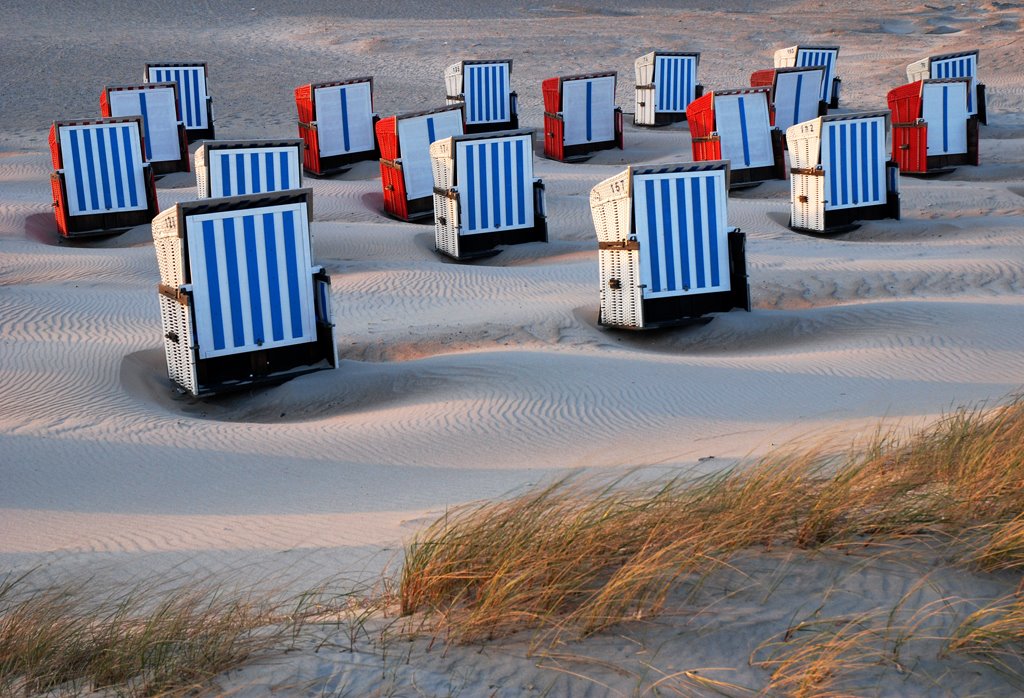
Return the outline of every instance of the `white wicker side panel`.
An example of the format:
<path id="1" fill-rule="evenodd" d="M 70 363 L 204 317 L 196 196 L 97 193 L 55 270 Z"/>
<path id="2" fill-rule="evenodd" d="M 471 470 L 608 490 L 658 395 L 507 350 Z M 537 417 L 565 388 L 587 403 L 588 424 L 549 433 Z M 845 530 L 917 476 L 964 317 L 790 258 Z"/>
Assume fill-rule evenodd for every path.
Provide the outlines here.
<path id="1" fill-rule="evenodd" d="M 612 326 L 643 328 L 643 320 L 639 265 L 639 250 L 599 250 L 599 261 L 601 288 L 600 311 L 602 324 Z"/>
<path id="2" fill-rule="evenodd" d="M 455 258 L 459 258 L 459 244 L 458 233 L 460 225 L 458 207 L 458 200 L 435 192 L 433 196 L 435 220 L 435 243 L 436 249 Z"/>
<path id="3" fill-rule="evenodd" d="M 444 76 L 446 87 L 446 96 L 451 97 L 460 96 L 463 92 L 463 66 L 461 62 L 447 66 L 444 72 Z M 449 99 L 448 104 L 456 103 Z"/>
<path id="4" fill-rule="evenodd" d="M 179 237 L 177 207 L 172 207 L 158 214 L 153 220 L 151 225 L 161 278 L 161 284 L 176 288 L 184 283 L 182 251 L 182 241 Z"/>
<path id="5" fill-rule="evenodd" d="M 431 162 L 434 184 L 436 188 L 448 191 L 454 187 L 455 165 L 454 159 L 450 157 L 435 157 L 432 153 Z"/>
<path id="6" fill-rule="evenodd" d="M 591 189 L 590 201 L 595 229 L 599 242 L 614 242 L 627 240 L 632 231 L 630 182 L 632 175 L 632 171 L 628 169 L 599 183 Z"/>
<path id="7" fill-rule="evenodd" d="M 655 93 L 653 85 L 654 79 L 654 71 L 656 54 L 652 52 L 635 59 L 635 100 L 634 123 L 642 125 L 655 125 Z"/>
<path id="8" fill-rule="evenodd" d="M 813 175 L 799 174 L 792 174 L 791 179 L 791 206 L 792 226 L 810 230 L 825 231 L 825 213 L 824 186 L 826 177 Z"/>
<path id="9" fill-rule="evenodd" d="M 196 177 L 197 189 L 197 198 L 204 199 L 210 197 L 209 167 L 207 163 L 207 146 L 203 145 L 197 149 L 194 158 L 194 169 Z"/>
<path id="10" fill-rule="evenodd" d="M 931 62 L 931 58 L 926 58 L 907 65 L 907 71 L 908 83 L 930 78 Z"/>
<path id="11" fill-rule="evenodd" d="M 193 395 L 198 395 L 199 387 L 197 383 L 195 365 L 194 339 L 192 335 L 189 307 L 162 294 L 158 294 L 161 308 L 162 323 L 165 337 L 165 350 L 169 379 L 186 389 Z"/>
<path id="12" fill-rule="evenodd" d="M 774 67 L 793 67 L 796 65 L 798 46 L 794 46 L 777 50 L 774 54 L 773 58 L 774 62 Z"/>

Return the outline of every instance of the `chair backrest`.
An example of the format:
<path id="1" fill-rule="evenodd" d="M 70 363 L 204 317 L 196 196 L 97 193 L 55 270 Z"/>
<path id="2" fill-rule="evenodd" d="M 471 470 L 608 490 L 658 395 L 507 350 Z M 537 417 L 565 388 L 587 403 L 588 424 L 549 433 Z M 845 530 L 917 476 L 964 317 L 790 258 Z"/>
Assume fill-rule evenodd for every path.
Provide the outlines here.
<path id="1" fill-rule="evenodd" d="M 60 162 L 64 171 L 69 215 L 82 215 L 120 211 L 146 210 L 149 206 L 144 176 L 145 157 L 141 145 L 141 119 L 117 118 L 90 122 L 57 122 L 54 127 L 59 142 Z"/>
<path id="2" fill-rule="evenodd" d="M 961 154 L 967 152 L 967 131 L 966 124 L 968 116 L 967 100 L 970 92 L 968 79 L 964 78 L 938 80 L 924 80 L 922 88 L 922 118 L 928 123 L 927 142 L 927 151 L 929 155 Z"/>
<path id="3" fill-rule="evenodd" d="M 532 132 L 527 130 L 506 132 L 487 136 L 463 136 L 454 139 L 455 179 L 458 188 L 462 234 L 466 235 L 520 228 L 534 227 L 533 161 Z"/>
<path id="4" fill-rule="evenodd" d="M 146 63 L 145 82 L 177 82 L 179 92 L 179 118 L 189 130 L 210 128 L 207 105 L 208 92 L 207 81 L 207 67 L 205 63 L 189 64 L 157 63 Z"/>
<path id="5" fill-rule="evenodd" d="M 686 108 L 694 99 L 696 95 L 698 55 L 678 55 L 657 53 L 655 57 L 654 75 L 655 95 L 655 109 L 659 112 L 685 112 Z"/>
<path id="6" fill-rule="evenodd" d="M 820 161 L 826 176 L 826 210 L 832 210 L 873 205 L 885 203 L 887 196 L 885 174 L 887 155 L 888 112 L 871 112 L 871 113 L 821 117 Z"/>
<path id="7" fill-rule="evenodd" d="M 970 79 L 970 88 L 967 92 L 967 107 L 969 116 L 977 113 L 977 106 L 975 100 L 974 87 L 976 83 L 978 51 L 957 53 L 930 57 L 929 66 L 929 77 L 933 79 L 953 78 L 964 77 Z"/>
<path id="8" fill-rule="evenodd" d="M 375 149 L 372 98 L 372 80 L 368 77 L 363 81 L 340 84 L 313 85 L 313 91 L 320 155 L 327 156 L 370 151 Z"/>
<path id="9" fill-rule="evenodd" d="M 509 121 L 511 117 L 510 79 L 512 64 L 511 59 L 498 61 L 463 61 L 463 92 L 466 108 L 466 124 L 499 123 Z"/>
<path id="10" fill-rule="evenodd" d="M 209 183 L 209 194 L 202 192 L 200 196 L 221 197 L 263 193 L 294 189 L 302 186 L 301 174 L 302 170 L 301 140 L 286 144 L 261 145 L 257 142 L 245 143 L 207 141 L 202 147 L 204 157 L 197 157 L 197 163 L 204 158 L 207 167 L 206 178 Z M 196 170 L 198 180 L 201 165 L 197 164 Z"/>
<path id="11" fill-rule="evenodd" d="M 833 94 L 833 81 L 836 75 L 836 64 L 839 51 L 839 46 L 795 46 L 776 51 L 774 57 L 775 67 L 799 67 L 820 66 L 824 67 L 824 74 L 819 92 L 819 99 L 828 103 L 832 102 Z"/>
<path id="12" fill-rule="evenodd" d="M 299 202 L 225 211 L 185 213 L 184 222 L 200 359 L 309 342 L 316 339 L 315 300 L 313 293 L 308 204 Z"/>
<path id="13" fill-rule="evenodd" d="M 434 182 L 429 149 L 432 142 L 464 133 L 462 109 L 448 109 L 427 113 L 420 113 L 397 117 L 398 148 L 402 162 L 407 198 L 411 200 L 432 195 Z"/>
<path id="14" fill-rule="evenodd" d="M 815 117 L 819 114 L 821 86 L 825 72 L 821 67 L 776 68 L 774 94 L 775 116 L 775 125 L 784 130 L 790 126 Z"/>
<path id="15" fill-rule="evenodd" d="M 715 129 L 720 136 L 721 158 L 729 160 L 734 169 L 770 166 L 775 162 L 769 118 L 768 97 L 768 88 L 752 88 L 732 91 L 715 91 L 714 97 Z"/>
<path id="16" fill-rule="evenodd" d="M 564 142 L 565 146 L 597 142 L 611 141 L 615 136 L 615 105 L 616 77 L 613 73 L 597 76 L 566 77 L 561 79 L 562 103 L 562 111 L 564 127 Z"/>
<path id="17" fill-rule="evenodd" d="M 668 297 L 727 290 L 731 289 L 727 231 L 727 163 L 719 162 L 690 165 L 638 167 L 634 169 L 632 185 L 635 234 L 640 244 L 640 272 L 644 298 Z"/>
<path id="18" fill-rule="evenodd" d="M 107 87 L 104 92 L 106 102 L 109 106 L 110 117 L 141 115 L 144 129 L 144 147 L 147 160 L 154 162 L 177 161 L 182 159 L 182 146 L 179 135 L 178 101 L 177 86 L 173 81 L 135 86 L 123 86 Z"/>

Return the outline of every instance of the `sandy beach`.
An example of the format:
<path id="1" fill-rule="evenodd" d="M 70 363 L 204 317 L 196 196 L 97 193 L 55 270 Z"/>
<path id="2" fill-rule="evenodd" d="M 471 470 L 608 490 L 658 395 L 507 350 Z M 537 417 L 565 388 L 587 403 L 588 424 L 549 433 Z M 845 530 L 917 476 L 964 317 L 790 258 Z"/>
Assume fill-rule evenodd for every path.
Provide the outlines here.
<path id="1" fill-rule="evenodd" d="M 506 495 L 577 469 L 605 471 L 648 465 L 656 472 L 709 472 L 791 441 L 859 433 L 885 420 L 912 428 L 960 405 L 999 401 L 1024 385 L 1024 241 L 1024 4 L 986 1 L 954 4 L 778 2 L 768 14 L 755 2 L 522 3 L 221 2 L 174 7 L 158 2 L 34 3 L 15 0 L 0 15 L 0 416 L 0 574 L 35 569 L 42 580 L 87 575 L 102 582 L 224 576 L 237 583 L 295 588 L 333 576 L 370 580 L 400 553 L 403 540 L 454 504 Z M 314 258 L 331 274 L 340 368 L 221 398 L 200 400 L 178 394 L 167 380 L 156 290 L 159 276 L 148 225 L 95 241 L 60 241 L 52 213 L 46 135 L 52 120 L 96 116 L 103 86 L 139 82 L 147 59 L 208 61 L 218 138 L 296 137 L 294 87 L 312 81 L 374 75 L 376 110 L 383 115 L 443 104 L 443 68 L 462 58 L 511 57 L 522 126 L 541 130 L 543 78 L 595 70 L 618 70 L 617 104 L 633 112 L 633 59 L 656 48 L 701 52 L 699 76 L 706 88 L 744 86 L 752 70 L 770 67 L 774 49 L 803 42 L 839 44 L 843 110 L 884 109 L 887 90 L 906 82 L 906 64 L 933 53 L 979 48 L 981 79 L 988 87 L 989 125 L 981 127 L 980 164 L 937 179 L 902 178 L 902 220 L 873 221 L 829 239 L 789 231 L 789 182 L 773 181 L 730 196 L 728 221 L 746 233 L 753 311 L 718 315 L 708 324 L 648 333 L 614 332 L 597 326 L 598 262 L 588 197 L 591 186 L 632 164 L 691 161 L 688 127 L 636 128 L 628 115 L 624 150 L 603 151 L 582 165 L 544 160 L 538 138 L 535 170 L 547 187 L 550 243 L 512 247 L 485 261 L 460 266 L 434 253 L 433 228 L 385 218 L 377 163 L 363 162 L 341 177 L 305 180 L 314 191 Z M 517 681 L 544 672 L 527 660 L 458 683 L 464 695 L 530 695 Z M 194 174 L 174 174 L 157 181 L 160 208 L 196 198 Z M 308 654 L 277 678 L 279 688 L 325 673 L 325 656 Z M 597 683 L 576 684 L 557 671 L 551 695 L 609 695 Z M 420 676 L 434 696 L 456 670 L 442 662 Z M 693 665 L 720 665 L 732 645 L 705 643 Z M 614 658 L 616 644 L 606 637 L 579 651 Z M 352 674 L 351 695 L 367 695 L 375 683 Z M 233 686 L 247 695 L 260 680 L 244 673 Z M 782 617 L 800 597 L 797 589 L 772 611 Z M 724 638 L 733 626 L 718 618 L 711 636 Z"/>

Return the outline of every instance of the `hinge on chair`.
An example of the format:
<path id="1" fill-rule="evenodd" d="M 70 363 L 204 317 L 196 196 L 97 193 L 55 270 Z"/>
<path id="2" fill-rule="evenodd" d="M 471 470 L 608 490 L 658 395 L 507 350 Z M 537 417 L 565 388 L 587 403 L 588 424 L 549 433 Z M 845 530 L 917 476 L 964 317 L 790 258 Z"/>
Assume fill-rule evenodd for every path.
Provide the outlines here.
<path id="1" fill-rule="evenodd" d="M 384 186 L 384 190 L 387 191 L 394 191 L 395 187 L 391 184 L 388 184 Z"/>
<path id="2" fill-rule="evenodd" d="M 599 242 L 599 250 L 639 250 L 639 242 L 635 240 L 626 240 L 624 241 L 605 241 Z"/>
<path id="3" fill-rule="evenodd" d="M 799 195 L 797 200 L 801 203 L 807 203 L 809 200 L 807 196 L 805 195 Z"/>

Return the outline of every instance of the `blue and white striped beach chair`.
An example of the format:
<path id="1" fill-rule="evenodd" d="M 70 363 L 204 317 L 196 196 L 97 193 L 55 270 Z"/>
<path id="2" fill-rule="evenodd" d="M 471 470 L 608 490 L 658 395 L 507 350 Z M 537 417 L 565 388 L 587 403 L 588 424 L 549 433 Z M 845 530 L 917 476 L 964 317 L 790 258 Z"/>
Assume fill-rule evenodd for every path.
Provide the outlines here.
<path id="1" fill-rule="evenodd" d="M 787 132 L 791 166 L 791 226 L 794 230 L 827 233 L 842 232 L 856 228 L 854 221 L 887 218 L 900 218 L 897 163 L 888 160 L 887 145 L 890 126 L 890 111 L 881 111 L 822 116 L 790 127 Z"/>
<path id="2" fill-rule="evenodd" d="M 207 199 L 177 204 L 153 219 L 153 234 L 161 275 L 160 296 L 169 378 L 195 396 L 266 382 L 277 382 L 306 372 L 338 366 L 330 302 L 330 280 L 324 270 L 312 262 L 310 227 L 312 204 L 312 190 L 300 189 L 261 195 Z"/>
<path id="3" fill-rule="evenodd" d="M 611 148 L 623 149 L 623 117 L 621 109 L 615 105 L 616 85 L 616 73 L 612 71 L 556 77 L 543 80 L 542 91 L 545 106 L 544 121 L 544 152 L 547 157 L 561 161 L 581 159 L 589 156 L 593 151 Z"/>
<path id="4" fill-rule="evenodd" d="M 374 128 L 379 116 L 373 110 L 373 77 L 359 77 L 340 81 L 312 83 L 298 87 L 295 91 L 299 134 L 305 143 L 304 167 L 311 175 L 324 176 L 344 171 L 357 162 L 377 158 L 379 151 Z"/>
<path id="5" fill-rule="evenodd" d="M 159 62 L 161 63 L 145 63 L 144 82 L 176 82 L 179 89 L 179 119 L 184 123 L 190 142 L 205 139 L 211 139 L 215 137 L 212 101 L 208 89 L 208 71 L 206 62 Z"/>
<path id="6" fill-rule="evenodd" d="M 838 76 L 836 68 L 839 50 L 839 46 L 803 46 L 799 45 L 777 50 L 774 55 L 774 64 L 776 68 L 789 67 L 800 67 L 823 66 L 824 74 L 820 87 L 819 98 L 829 108 L 834 109 L 839 107 L 841 80 Z"/>
<path id="7" fill-rule="evenodd" d="M 148 223 L 158 210 L 153 174 L 142 148 L 143 137 L 141 117 L 133 116 L 91 120 L 55 121 L 50 129 L 49 142 L 55 172 L 50 176 L 56 221 L 61 234 L 67 237 L 112 233 Z"/>
<path id="8" fill-rule="evenodd" d="M 299 139 L 278 140 L 222 141 L 205 141 L 197 150 L 195 156 L 195 166 L 198 194 L 199 198 L 235 196 L 296 189 L 302 187 L 302 154 L 303 142 Z"/>
<path id="9" fill-rule="evenodd" d="M 465 104 L 465 133 L 479 133 L 518 128 L 517 95 L 511 88 L 512 59 L 494 60 L 465 60 L 449 66 L 444 73 L 448 104 Z"/>
<path id="10" fill-rule="evenodd" d="M 435 141 L 430 148 L 434 179 L 435 246 L 439 252 L 460 260 L 494 254 L 497 246 L 547 240 L 547 232 L 543 182 L 533 176 L 533 134 L 530 129 L 482 135 L 463 135 Z"/>
<path id="11" fill-rule="evenodd" d="M 686 112 L 688 105 L 703 94 L 703 86 L 698 82 L 697 73 L 700 54 L 693 52 L 655 51 L 637 58 L 635 62 L 636 90 L 634 124 L 648 126 L 661 126 L 686 119 Z"/>
<path id="12" fill-rule="evenodd" d="M 724 312 L 734 308 L 751 309 L 745 258 L 745 234 L 730 230 L 727 220 L 729 166 L 727 161 L 635 166 L 596 185 L 591 191 L 590 200 L 599 246 L 601 293 L 599 323 L 605 326 L 638 329 L 670 326 L 713 312 Z"/>
<path id="13" fill-rule="evenodd" d="M 907 68 L 908 83 L 920 80 L 954 78 L 969 78 L 971 83 L 968 93 L 968 115 L 977 116 L 980 123 L 987 124 L 987 111 L 985 85 L 977 80 L 979 50 L 974 50 L 934 55 L 912 63 Z"/>
<path id="14" fill-rule="evenodd" d="M 143 125 L 143 144 L 146 156 L 156 176 L 173 172 L 188 172 L 190 168 L 188 142 L 184 125 L 178 116 L 178 88 L 175 82 L 166 82 L 126 86 L 108 86 L 102 91 L 100 102 L 102 117 L 141 116 Z"/>
<path id="15" fill-rule="evenodd" d="M 688 117 L 694 161 L 709 161 L 728 160 L 730 164 L 730 188 L 750 187 L 768 179 L 785 179 L 784 157 L 780 130 L 771 127 L 769 117 L 769 87 L 750 87 L 709 91 L 688 106 Z"/>

